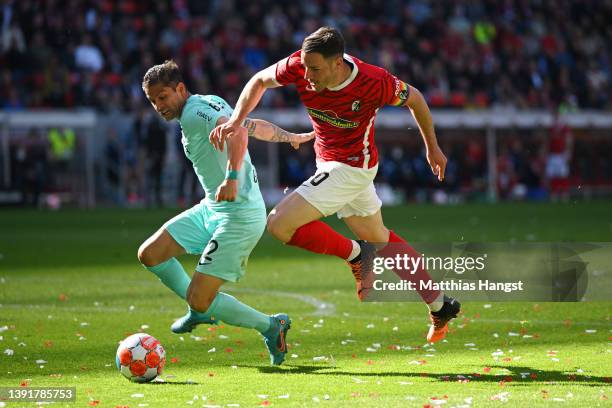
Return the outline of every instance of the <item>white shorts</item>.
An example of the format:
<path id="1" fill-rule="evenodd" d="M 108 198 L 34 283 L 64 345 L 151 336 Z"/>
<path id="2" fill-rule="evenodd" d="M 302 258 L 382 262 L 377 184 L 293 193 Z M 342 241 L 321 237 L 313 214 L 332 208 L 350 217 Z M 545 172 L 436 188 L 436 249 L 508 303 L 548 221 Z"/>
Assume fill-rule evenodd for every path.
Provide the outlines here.
<path id="1" fill-rule="evenodd" d="M 549 178 L 567 178 L 569 174 L 569 167 L 567 157 L 565 154 L 550 154 L 547 161 L 546 170 L 546 176 Z"/>
<path id="2" fill-rule="evenodd" d="M 337 213 L 339 218 L 354 216 L 369 216 L 375 214 L 381 207 L 382 203 L 377 195 L 373 182 L 376 175 L 378 166 L 367 169 L 357 168 L 338 162 L 317 162 L 317 170 L 315 174 L 299 186 L 295 191 L 325 216 Z"/>

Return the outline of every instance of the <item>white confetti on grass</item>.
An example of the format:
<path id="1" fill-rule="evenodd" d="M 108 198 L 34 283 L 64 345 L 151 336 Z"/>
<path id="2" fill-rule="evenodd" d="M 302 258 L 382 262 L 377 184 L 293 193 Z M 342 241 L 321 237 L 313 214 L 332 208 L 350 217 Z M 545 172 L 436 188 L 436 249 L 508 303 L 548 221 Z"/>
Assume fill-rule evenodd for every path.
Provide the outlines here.
<path id="1" fill-rule="evenodd" d="M 8 348 L 4 350 L 4 354 L 8 355 L 6 356 L 10 356 L 14 355 L 14 350 L 10 349 L 9 350 Z"/>
<path id="2" fill-rule="evenodd" d="M 503 392 L 492 396 L 490 399 L 490 400 L 494 401 L 498 400 L 502 402 L 507 402 L 509 398 L 510 394 L 509 392 Z"/>
<path id="3" fill-rule="evenodd" d="M 216 347 L 214 347 L 210 349 L 209 348 L 208 353 L 212 353 L 216 352 Z"/>
<path id="4" fill-rule="evenodd" d="M 48 362 L 42 359 L 39 359 L 35 361 L 37 365 L 38 364 L 45 364 Z"/>
<path id="5" fill-rule="evenodd" d="M 597 332 L 597 330 L 593 329 L 587 329 L 586 328 L 585 333 L 589 334 L 593 334 Z"/>
<path id="6" fill-rule="evenodd" d="M 313 361 L 317 362 L 320 361 L 327 361 L 328 359 L 328 357 L 326 356 L 315 356 L 317 357 L 313 357 Z"/>
<path id="7" fill-rule="evenodd" d="M 372 323 L 369 324 L 365 327 L 368 329 L 375 328 L 375 325 Z"/>
<path id="8" fill-rule="evenodd" d="M 283 394 L 285 395 L 281 395 L 276 398 L 280 399 L 286 399 L 290 398 L 290 394 Z"/>
<path id="9" fill-rule="evenodd" d="M 5 325 L 5 326 L 0 327 L 0 333 L 5 331 L 9 330 L 8 326 Z"/>
<path id="10" fill-rule="evenodd" d="M 134 393 L 136 394 L 132 394 L 131 397 L 134 398 L 144 398 L 144 394 L 140 393 Z"/>

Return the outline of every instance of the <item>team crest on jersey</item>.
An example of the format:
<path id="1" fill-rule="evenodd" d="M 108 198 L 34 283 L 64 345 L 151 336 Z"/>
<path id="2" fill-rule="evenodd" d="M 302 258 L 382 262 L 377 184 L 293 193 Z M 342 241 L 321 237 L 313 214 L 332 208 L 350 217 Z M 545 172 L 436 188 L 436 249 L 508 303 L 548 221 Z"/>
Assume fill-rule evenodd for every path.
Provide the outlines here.
<path id="1" fill-rule="evenodd" d="M 360 100 L 357 100 L 352 103 L 352 108 L 351 106 L 352 111 L 357 112 L 359 111 L 361 106 L 359 105 L 361 104 Z"/>

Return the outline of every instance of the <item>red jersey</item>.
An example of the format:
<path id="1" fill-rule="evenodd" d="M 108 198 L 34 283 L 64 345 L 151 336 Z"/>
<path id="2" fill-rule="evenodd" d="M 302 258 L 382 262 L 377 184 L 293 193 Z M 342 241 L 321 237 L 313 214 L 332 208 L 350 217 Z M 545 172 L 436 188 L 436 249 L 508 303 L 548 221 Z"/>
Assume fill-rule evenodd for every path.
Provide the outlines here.
<path id="1" fill-rule="evenodd" d="M 567 147 L 568 138 L 570 137 L 571 132 L 568 126 L 563 124 L 555 124 L 551 130 L 551 135 L 549 143 L 549 152 L 555 154 L 562 154 L 566 153 Z"/>
<path id="2" fill-rule="evenodd" d="M 305 71 L 301 61 L 299 50 L 276 64 L 276 81 L 281 85 L 295 84 L 301 100 L 306 107 L 316 135 L 314 146 L 317 160 L 342 162 L 353 167 L 370 168 L 378 164 L 378 155 L 374 140 L 374 122 L 378 109 L 386 105 L 400 106 L 405 103 L 409 95 L 408 85 L 384 69 L 364 62 L 354 57 L 345 54 L 344 59 L 352 64 L 352 72 L 348 79 L 338 86 L 318 92 L 314 91 L 304 77 Z"/>

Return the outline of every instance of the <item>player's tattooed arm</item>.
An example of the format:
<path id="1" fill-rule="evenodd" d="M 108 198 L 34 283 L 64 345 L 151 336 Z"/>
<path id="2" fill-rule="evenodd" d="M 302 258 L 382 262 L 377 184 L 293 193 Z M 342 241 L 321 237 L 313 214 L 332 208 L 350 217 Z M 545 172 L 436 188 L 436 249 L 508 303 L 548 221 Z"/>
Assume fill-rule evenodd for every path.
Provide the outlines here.
<path id="1" fill-rule="evenodd" d="M 243 122 L 243 126 L 247 129 L 249 137 L 254 137 L 260 140 L 269 141 L 267 142 L 291 143 L 294 148 L 298 148 L 300 144 L 310 140 L 314 137 L 314 132 L 306 133 L 293 133 L 283 129 L 278 126 L 264 120 L 247 118 Z"/>

